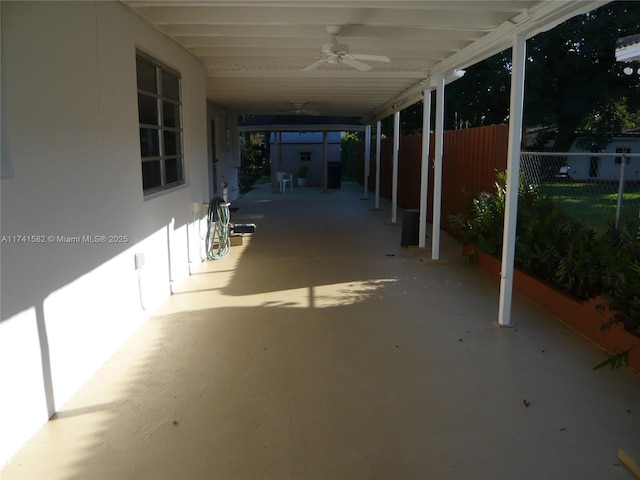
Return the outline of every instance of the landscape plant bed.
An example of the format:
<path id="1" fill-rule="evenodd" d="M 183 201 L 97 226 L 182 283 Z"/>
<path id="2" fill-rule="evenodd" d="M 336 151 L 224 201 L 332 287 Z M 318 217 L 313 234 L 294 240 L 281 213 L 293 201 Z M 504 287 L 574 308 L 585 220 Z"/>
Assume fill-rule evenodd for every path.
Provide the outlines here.
<path id="1" fill-rule="evenodd" d="M 629 349 L 629 366 L 640 373 L 640 337 L 628 329 L 621 323 L 615 323 L 604 329 L 600 328 L 609 316 L 605 298 L 599 297 L 593 298 L 587 301 L 581 301 L 567 295 L 555 288 L 515 268 L 513 283 L 513 290 L 527 298 L 571 328 L 587 338 L 611 354 L 615 354 Z M 492 278 L 500 282 L 501 262 L 498 258 L 483 252 L 472 244 L 466 244 L 463 250 L 463 255 L 468 258 L 472 257 L 475 264 L 488 274 Z"/>

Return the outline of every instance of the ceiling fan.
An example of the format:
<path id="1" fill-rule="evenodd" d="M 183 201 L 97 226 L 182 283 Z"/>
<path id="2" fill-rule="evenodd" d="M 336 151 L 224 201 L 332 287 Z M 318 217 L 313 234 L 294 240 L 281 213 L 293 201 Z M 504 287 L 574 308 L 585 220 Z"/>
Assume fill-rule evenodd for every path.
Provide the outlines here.
<path id="1" fill-rule="evenodd" d="M 372 66 L 362 62 L 360 60 L 379 62 L 390 62 L 389 58 L 381 55 L 351 54 L 347 45 L 338 43 L 337 37 L 342 30 L 342 26 L 336 25 L 330 25 L 326 27 L 327 33 L 332 36 L 330 43 L 323 45 L 321 49 L 322 58 L 303 69 L 303 71 L 308 71 L 313 70 L 326 63 L 331 64 L 343 64 L 360 71 L 368 71 L 372 69 Z"/>
<path id="2" fill-rule="evenodd" d="M 308 102 L 291 102 L 291 109 L 283 110 L 279 111 L 282 113 L 297 115 L 305 115 L 318 116 L 320 112 L 313 110 L 307 109 L 305 108 Z"/>

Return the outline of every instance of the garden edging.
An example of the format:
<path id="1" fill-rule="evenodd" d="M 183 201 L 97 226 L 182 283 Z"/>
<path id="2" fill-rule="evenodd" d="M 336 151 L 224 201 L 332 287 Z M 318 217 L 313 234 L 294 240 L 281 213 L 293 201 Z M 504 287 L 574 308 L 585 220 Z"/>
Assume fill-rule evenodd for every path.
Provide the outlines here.
<path id="1" fill-rule="evenodd" d="M 603 298 L 598 297 L 582 302 L 566 295 L 549 285 L 526 274 L 519 270 L 514 269 L 513 290 L 527 298 L 569 327 L 587 338 L 611 354 L 632 348 L 629 354 L 629 366 L 640 373 L 640 338 L 633 333 L 626 330 L 622 324 L 616 323 L 603 330 L 599 327 L 607 320 L 606 313 L 610 310 L 606 307 L 603 312 L 596 307 L 600 304 L 607 304 Z M 476 264 L 492 278 L 500 282 L 501 266 L 501 260 L 483 252 L 472 244 L 466 244 L 463 250 L 463 256 L 468 257 L 473 256 Z"/>

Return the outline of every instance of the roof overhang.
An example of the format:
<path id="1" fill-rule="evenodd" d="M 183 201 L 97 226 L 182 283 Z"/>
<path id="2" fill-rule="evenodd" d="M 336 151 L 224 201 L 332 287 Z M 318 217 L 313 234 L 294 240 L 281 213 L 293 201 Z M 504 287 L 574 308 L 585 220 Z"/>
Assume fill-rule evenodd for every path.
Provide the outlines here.
<path id="1" fill-rule="evenodd" d="M 231 112 L 241 114 L 264 115 L 284 114 L 299 110 L 314 111 L 321 115 L 359 117 L 368 121 L 381 119 L 421 99 L 423 90 L 431 88 L 434 78 L 456 79 L 455 72 L 468 67 L 512 46 L 516 34 L 528 38 L 552 28 L 566 20 L 606 4 L 608 0 L 249 0 L 120 0 L 124 5 L 200 60 L 206 76 L 207 98 Z M 309 70 L 321 55 L 321 47 L 330 40 L 327 26 L 342 26 L 338 43 L 349 46 L 349 52 L 372 57 L 387 56 L 391 62 L 368 62 L 372 68 L 363 72 L 340 63 L 327 63 Z"/>
<path id="2" fill-rule="evenodd" d="M 640 61 L 640 34 L 636 34 L 618 39 L 616 43 L 616 49 L 615 53 L 617 62 L 633 62 Z"/>
<path id="3" fill-rule="evenodd" d="M 262 132 L 333 132 L 356 131 L 364 131 L 365 127 L 360 120 L 348 117 L 313 116 L 303 115 L 263 115 L 239 121 L 238 130 L 241 132 L 257 131 Z"/>

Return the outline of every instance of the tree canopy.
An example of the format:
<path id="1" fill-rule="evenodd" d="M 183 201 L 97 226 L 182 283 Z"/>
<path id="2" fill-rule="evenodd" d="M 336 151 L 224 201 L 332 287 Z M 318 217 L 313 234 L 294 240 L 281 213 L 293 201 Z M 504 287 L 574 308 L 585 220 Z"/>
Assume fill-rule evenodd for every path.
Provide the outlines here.
<path id="1" fill-rule="evenodd" d="M 623 73 L 624 64 L 615 61 L 615 43 L 618 38 L 640 32 L 640 8 L 636 1 L 615 1 L 586 14 L 571 19 L 548 32 L 540 34 L 528 41 L 528 60 L 526 69 L 524 118 L 526 126 L 547 125 L 556 125 L 558 130 L 555 147 L 561 149 L 568 148 L 575 137 L 575 132 L 585 127 L 615 133 L 635 125 L 624 124 L 624 118 L 630 119 L 623 111 L 636 113 L 640 107 L 640 79 L 637 75 L 629 76 Z"/>
<path id="2" fill-rule="evenodd" d="M 615 61 L 615 44 L 617 39 L 629 35 L 640 33 L 640 9 L 637 1 L 615 1 L 586 14 L 573 18 L 551 30 L 527 40 L 527 59 L 525 80 L 524 127 L 553 126 L 557 129 L 554 149 L 567 149 L 575 138 L 576 132 L 582 130 L 611 134 L 630 128 L 640 127 L 640 74 L 626 75 L 622 72 L 626 65 Z M 468 68 L 464 77 L 449 85 L 445 90 L 445 129 L 467 128 L 507 122 L 509 117 L 511 54 L 510 48 Z M 422 118 L 421 102 L 402 112 L 402 131 L 409 134 L 421 128 Z"/>

